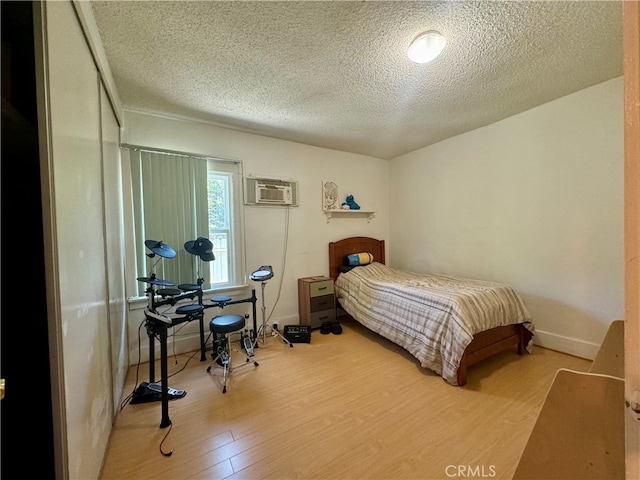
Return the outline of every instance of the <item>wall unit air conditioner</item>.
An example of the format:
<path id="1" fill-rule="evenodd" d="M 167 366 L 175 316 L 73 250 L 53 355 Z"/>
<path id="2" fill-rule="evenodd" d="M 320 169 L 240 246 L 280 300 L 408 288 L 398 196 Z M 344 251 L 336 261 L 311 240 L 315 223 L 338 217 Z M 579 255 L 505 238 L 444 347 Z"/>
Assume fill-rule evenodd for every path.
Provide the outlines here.
<path id="1" fill-rule="evenodd" d="M 250 205 L 292 206 L 298 206 L 297 195 L 297 182 L 278 179 L 274 179 L 251 177 L 246 177 L 245 182 L 245 204 Z"/>

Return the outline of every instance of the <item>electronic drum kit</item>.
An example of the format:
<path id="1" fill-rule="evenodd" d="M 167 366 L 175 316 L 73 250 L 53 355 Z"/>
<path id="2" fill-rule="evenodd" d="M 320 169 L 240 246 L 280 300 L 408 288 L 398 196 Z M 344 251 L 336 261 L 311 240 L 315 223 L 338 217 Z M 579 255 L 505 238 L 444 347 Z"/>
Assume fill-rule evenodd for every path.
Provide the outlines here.
<path id="1" fill-rule="evenodd" d="M 262 323 L 258 329 L 255 320 L 255 292 L 250 298 L 232 301 L 231 297 L 223 296 L 211 297 L 211 305 L 203 305 L 202 285 L 205 280 L 201 277 L 200 268 L 201 261 L 211 261 L 215 259 L 213 252 L 213 245 L 209 239 L 204 237 L 199 237 L 195 240 L 187 241 L 184 245 L 185 250 L 198 258 L 198 278 L 196 283 L 188 283 L 176 285 L 170 281 L 156 277 L 155 272 L 145 277 L 137 277 L 138 281 L 150 284 L 146 291 L 148 298 L 148 307 L 145 312 L 148 319 L 157 320 L 159 314 L 164 319 L 164 323 L 173 325 L 198 318 L 202 320 L 204 308 L 216 307 L 223 308 L 229 304 L 247 302 L 252 302 L 254 306 L 254 327 L 248 340 L 243 336 L 242 342 L 248 353 L 257 347 L 258 338 L 262 335 L 262 342 L 266 344 L 266 313 L 264 289 L 267 281 L 273 278 L 274 274 L 271 265 L 263 265 L 249 275 L 250 280 L 261 283 L 262 293 Z M 154 240 L 145 240 L 144 244 L 151 251 L 146 255 L 152 258 L 157 257 L 171 259 L 176 257 L 177 253 L 174 249 L 162 241 Z M 174 312 L 185 316 L 182 318 L 173 320 L 159 313 L 156 308 L 166 305 L 174 306 L 179 301 L 185 299 L 194 300 L 197 296 L 199 303 L 179 306 Z M 281 337 L 283 341 L 293 347 L 292 343 L 281 334 L 274 325 L 272 335 Z M 204 360 L 204 339 L 201 331 L 202 360 Z"/>
<path id="2" fill-rule="evenodd" d="M 215 296 L 210 299 L 211 304 L 204 304 L 202 286 L 204 282 L 200 272 L 202 261 L 211 261 L 215 259 L 212 242 L 207 237 L 199 237 L 195 240 L 187 241 L 184 245 L 185 250 L 196 257 L 198 262 L 197 274 L 198 278 L 196 283 L 186 283 L 177 285 L 173 282 L 156 277 L 155 272 L 145 277 L 138 277 L 137 280 L 149 284 L 146 293 L 148 297 L 148 305 L 145 311 L 146 318 L 151 321 L 151 327 L 160 325 L 159 320 L 163 321 L 164 327 L 177 325 L 186 321 L 199 320 L 201 324 L 200 334 L 201 344 L 201 362 L 206 359 L 203 321 L 204 309 L 214 307 L 223 308 L 228 305 L 249 302 L 253 304 L 253 329 L 244 332 L 241 336 L 241 344 L 249 355 L 253 355 L 253 349 L 257 347 L 258 331 L 264 331 L 264 296 L 263 300 L 263 325 L 259 330 L 256 321 L 256 298 L 254 289 L 251 297 L 235 300 L 227 296 Z M 176 257 L 176 251 L 162 241 L 152 240 L 145 240 L 145 246 L 151 251 L 146 255 L 152 258 L 157 257 L 170 259 Z M 197 303 L 181 305 L 176 308 L 175 313 L 183 317 L 172 319 L 158 311 L 158 307 L 165 306 L 173 306 L 180 301 L 186 299 L 194 300 L 197 296 Z M 263 282 L 263 296 L 264 294 L 264 282 L 274 276 L 271 267 L 264 266 L 252 273 L 250 279 Z M 154 333 L 152 327 L 150 335 Z"/>
<path id="3" fill-rule="evenodd" d="M 261 282 L 262 292 L 262 325 L 257 329 L 255 318 L 255 291 L 250 298 L 232 301 L 230 296 L 215 296 L 211 298 L 211 304 L 204 306 L 202 287 L 204 281 L 200 272 L 201 261 L 211 261 L 215 259 L 213 252 L 213 245 L 209 239 L 204 237 L 199 237 L 195 240 L 187 241 L 184 245 L 185 250 L 198 258 L 198 278 L 196 283 L 186 283 L 177 285 L 173 282 L 157 277 L 153 269 L 149 276 L 137 277 L 138 281 L 150 284 L 146 291 L 148 298 L 148 306 L 145 312 L 148 319 L 153 320 L 163 319 L 165 324 L 173 326 L 183 322 L 198 319 L 202 321 L 204 308 L 216 307 L 223 308 L 227 305 L 235 303 L 253 302 L 254 327 L 251 331 L 251 335 L 244 335 L 241 342 L 248 353 L 252 354 L 253 348 L 257 347 L 258 338 L 262 335 L 262 342 L 266 343 L 266 313 L 264 289 L 266 282 L 274 276 L 272 266 L 264 265 L 249 275 L 251 281 Z M 177 254 L 174 249 L 162 241 L 154 240 L 145 240 L 144 244 L 151 251 L 146 255 L 151 258 L 157 257 L 170 259 L 175 258 Z M 176 309 L 174 313 L 185 316 L 178 319 L 172 319 L 158 312 L 157 308 L 166 305 L 173 306 L 180 301 L 186 299 L 194 300 L 197 296 L 198 302 L 194 304 L 182 305 Z M 290 347 L 294 346 L 274 327 L 272 336 L 280 336 Z M 204 335 L 201 330 L 201 340 L 202 360 L 204 360 Z"/>
<path id="4" fill-rule="evenodd" d="M 204 305 L 202 287 L 204 280 L 201 276 L 200 269 L 201 261 L 214 261 L 213 246 L 210 240 L 204 237 L 199 237 L 195 240 L 186 242 L 184 246 L 187 252 L 198 258 L 198 278 L 196 282 L 176 285 L 172 282 L 158 277 L 154 273 L 155 263 L 149 276 L 137 277 L 138 281 L 149 284 L 146 290 L 148 298 L 148 306 L 145 310 L 146 325 L 149 338 L 149 366 L 150 382 L 140 386 L 140 399 L 148 394 L 152 385 L 161 392 L 162 412 L 161 429 L 171 425 L 168 412 L 168 399 L 183 398 L 186 391 L 168 388 L 167 357 L 167 329 L 182 323 L 198 319 L 200 326 L 201 362 L 205 360 L 204 320 L 204 309 L 212 307 L 223 308 L 227 305 L 248 302 L 253 304 L 253 328 L 250 335 L 241 333 L 241 343 L 247 354 L 247 359 L 252 356 L 261 333 L 265 344 L 265 335 L 266 325 L 264 288 L 267 281 L 273 277 L 272 266 L 262 266 L 248 277 L 253 281 L 261 282 L 262 290 L 262 324 L 258 330 L 256 323 L 256 297 L 254 288 L 251 297 L 235 300 L 227 296 L 215 296 L 210 299 L 211 304 Z M 152 240 L 145 240 L 145 246 L 151 251 L 146 255 L 151 258 L 157 257 L 170 259 L 176 257 L 176 251 L 162 241 Z M 177 318 L 171 318 L 159 312 L 157 308 L 164 305 L 174 306 L 179 300 L 188 299 L 194 300 L 197 296 L 198 302 L 177 307 L 174 313 L 184 316 Z M 154 337 L 159 339 L 161 348 L 161 385 L 155 383 Z M 274 324 L 272 335 L 281 337 L 292 348 L 292 343 L 281 334 Z M 141 402 L 156 400 L 155 395 L 152 400 L 140 400 Z"/>

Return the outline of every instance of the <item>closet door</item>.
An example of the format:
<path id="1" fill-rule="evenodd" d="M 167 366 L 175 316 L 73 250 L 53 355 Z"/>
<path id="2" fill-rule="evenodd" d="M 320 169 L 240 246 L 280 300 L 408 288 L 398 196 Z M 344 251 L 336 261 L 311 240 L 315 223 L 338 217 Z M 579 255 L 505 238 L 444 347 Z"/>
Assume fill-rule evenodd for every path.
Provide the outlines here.
<path id="1" fill-rule="evenodd" d="M 113 413 L 116 414 L 119 409 L 129 362 L 127 335 L 127 311 L 125 287 L 125 275 L 127 271 L 125 263 L 122 163 L 120 152 L 120 126 L 114 113 L 103 85 L 100 86 L 100 104 L 101 118 L 103 187 L 105 224 L 104 229 L 106 256 L 105 260 L 108 280 L 108 316 L 111 364 Z"/>
<path id="2" fill-rule="evenodd" d="M 72 1 L 41 2 L 44 39 L 44 72 L 47 114 L 42 122 L 46 130 L 47 144 L 43 182 L 47 191 L 47 203 L 44 208 L 45 248 L 50 335 L 58 347 L 51 363 L 62 392 L 58 408 L 60 427 L 57 457 L 66 462 L 65 473 L 69 478 L 98 478 L 113 420 L 113 400 L 108 315 L 105 226 L 101 137 L 100 87 L 99 76 Z"/>

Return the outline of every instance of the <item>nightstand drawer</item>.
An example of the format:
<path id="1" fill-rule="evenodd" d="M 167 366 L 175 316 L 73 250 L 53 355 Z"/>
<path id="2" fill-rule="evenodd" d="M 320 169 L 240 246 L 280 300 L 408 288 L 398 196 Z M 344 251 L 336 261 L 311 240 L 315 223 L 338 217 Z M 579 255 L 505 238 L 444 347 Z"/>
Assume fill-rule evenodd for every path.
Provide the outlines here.
<path id="1" fill-rule="evenodd" d="M 335 305 L 335 297 L 332 293 L 331 295 L 327 295 L 315 297 L 310 298 L 310 311 L 313 312 L 321 311 L 322 310 L 333 309 Z"/>
<path id="2" fill-rule="evenodd" d="M 312 329 L 319 328 L 325 322 L 336 322 L 336 309 L 333 278 L 322 276 L 298 278 L 298 293 L 299 325 L 309 325 Z"/>
<path id="3" fill-rule="evenodd" d="M 323 322 L 329 322 L 334 323 L 336 320 L 336 313 L 335 309 L 326 310 L 312 313 L 310 315 L 310 320 L 309 324 L 312 329 L 321 327 Z"/>
<path id="4" fill-rule="evenodd" d="M 309 293 L 310 297 L 315 297 L 327 295 L 334 293 L 333 285 L 333 280 L 328 280 L 320 281 L 309 284 Z"/>

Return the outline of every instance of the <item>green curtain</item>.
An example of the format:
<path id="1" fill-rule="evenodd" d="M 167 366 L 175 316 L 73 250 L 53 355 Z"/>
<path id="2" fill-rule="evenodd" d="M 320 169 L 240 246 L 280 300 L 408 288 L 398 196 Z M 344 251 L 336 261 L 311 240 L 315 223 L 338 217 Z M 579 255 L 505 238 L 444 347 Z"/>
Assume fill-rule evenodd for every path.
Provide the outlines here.
<path id="1" fill-rule="evenodd" d="M 176 285 L 197 282 L 197 273 L 196 258 L 184 249 L 184 243 L 200 236 L 208 237 L 207 168 L 207 160 L 203 158 L 137 149 L 131 149 L 131 161 L 137 257 L 137 277 L 145 277 L 154 274 L 159 278 L 172 282 Z M 148 240 L 161 241 L 176 252 L 175 258 L 165 258 L 158 255 L 148 257 L 154 253 L 144 244 Z M 138 288 L 138 295 L 142 297 L 148 285 L 140 282 Z"/>

